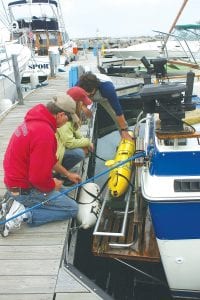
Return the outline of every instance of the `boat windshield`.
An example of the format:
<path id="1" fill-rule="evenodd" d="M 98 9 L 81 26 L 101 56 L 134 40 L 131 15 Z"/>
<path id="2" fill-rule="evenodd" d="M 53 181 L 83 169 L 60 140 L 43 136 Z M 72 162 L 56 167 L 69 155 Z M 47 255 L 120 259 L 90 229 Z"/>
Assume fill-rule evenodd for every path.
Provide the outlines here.
<path id="1" fill-rule="evenodd" d="M 41 3 L 43 4 L 35 3 L 22 3 L 24 4 L 13 5 L 15 6 L 10 6 L 11 11 L 12 9 L 12 14 L 15 20 L 19 20 L 24 19 L 24 21 L 29 22 L 31 22 L 32 19 L 44 19 L 48 20 L 57 18 L 56 12 L 55 10 L 55 6 L 51 5 L 48 4 L 50 3 Z"/>

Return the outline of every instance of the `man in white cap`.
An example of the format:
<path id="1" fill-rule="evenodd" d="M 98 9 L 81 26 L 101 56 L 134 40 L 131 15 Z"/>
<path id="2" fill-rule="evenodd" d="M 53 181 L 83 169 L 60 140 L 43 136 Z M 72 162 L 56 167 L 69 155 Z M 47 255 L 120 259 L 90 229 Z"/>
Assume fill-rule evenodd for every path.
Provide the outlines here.
<path id="1" fill-rule="evenodd" d="M 68 121 L 68 114 L 75 120 L 79 120 L 73 109 L 75 104 L 73 99 L 65 93 L 60 93 L 51 101 L 45 106 L 42 104 L 37 105 L 28 111 L 22 124 L 18 126 L 11 138 L 5 153 L 3 165 L 4 167 L 4 182 L 7 188 L 6 196 L 8 200 L 2 214 L 2 219 L 8 219 L 24 210 L 24 207 L 31 207 L 56 196 L 56 200 L 51 200 L 34 209 L 29 212 L 7 222 L 1 229 L 1 234 L 6 237 L 10 230 L 18 229 L 21 222 L 25 219 L 30 226 L 37 226 L 49 222 L 68 219 L 76 216 L 78 207 L 76 202 L 61 192 L 63 188 L 62 181 L 52 177 L 52 171 L 54 170 L 69 178 L 73 182 L 77 183 L 81 181 L 80 176 L 76 173 L 72 173 L 61 166 L 56 157 L 57 143 L 55 136 L 56 130 Z"/>

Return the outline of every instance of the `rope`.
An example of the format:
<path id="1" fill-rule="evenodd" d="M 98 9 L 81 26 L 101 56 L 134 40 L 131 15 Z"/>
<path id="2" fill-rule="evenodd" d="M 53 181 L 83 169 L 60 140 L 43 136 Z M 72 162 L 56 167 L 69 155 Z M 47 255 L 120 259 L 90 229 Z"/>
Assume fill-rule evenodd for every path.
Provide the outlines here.
<path id="1" fill-rule="evenodd" d="M 159 279 L 143 271 L 142 271 L 139 269 L 127 263 L 120 259 L 115 258 L 115 260 L 122 264 L 123 264 L 128 267 L 141 274 L 142 274 L 148 278 L 152 280 L 165 286 L 167 286 L 167 284 Z"/>
<path id="2" fill-rule="evenodd" d="M 105 159 L 101 157 L 96 154 L 93 153 L 94 156 L 99 159 L 103 161 L 107 161 Z"/>
<path id="3" fill-rule="evenodd" d="M 87 202 L 85 203 L 78 201 L 78 203 L 83 205 L 87 204 L 91 204 L 91 203 L 95 202 L 96 198 L 97 200 L 101 200 L 100 197 L 100 196 L 105 188 L 107 184 L 110 179 L 110 176 L 106 181 L 103 186 L 99 192 L 95 197 L 95 195 L 91 193 L 83 187 L 82 187 L 83 189 L 86 193 L 94 198 L 91 202 Z"/>
<path id="4" fill-rule="evenodd" d="M 117 173 L 117 176 L 120 177 L 124 178 L 132 188 L 133 190 L 134 188 L 134 186 L 133 185 L 127 177 L 122 174 Z M 118 181 L 118 178 L 117 179 Z"/>
<path id="5" fill-rule="evenodd" d="M 0 76 L 2 76 L 6 78 L 12 82 L 12 83 L 16 85 L 16 83 L 8 76 L 2 73 L 0 73 Z"/>
<path id="6" fill-rule="evenodd" d="M 27 208 L 23 211 L 8 219 L 0 222 L 0 225 L 2 225 L 24 214 L 42 206 L 43 205 L 48 202 L 56 199 L 62 195 L 64 194 L 68 195 L 67 194 L 76 189 L 83 186 L 84 185 L 89 182 L 91 182 L 98 178 L 123 165 L 127 163 L 128 162 L 141 157 L 145 157 L 145 153 L 144 151 L 140 151 L 142 152 L 136 154 L 125 160 L 115 165 L 107 170 L 105 170 L 88 179 L 83 182 L 77 184 L 60 193 L 59 195 L 54 196 L 39 203 L 29 208 Z"/>

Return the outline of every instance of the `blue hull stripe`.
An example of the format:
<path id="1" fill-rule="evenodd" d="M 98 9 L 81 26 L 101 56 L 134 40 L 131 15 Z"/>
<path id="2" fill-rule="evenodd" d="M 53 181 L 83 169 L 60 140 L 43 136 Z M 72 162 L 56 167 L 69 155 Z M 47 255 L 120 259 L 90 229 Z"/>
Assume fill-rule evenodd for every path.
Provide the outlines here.
<path id="1" fill-rule="evenodd" d="M 200 299 L 200 292 L 198 291 L 187 291 L 171 290 L 171 296 L 172 294 L 173 298 L 177 298 L 181 299 L 179 298 L 184 299 L 182 298 L 189 299 Z"/>
<path id="2" fill-rule="evenodd" d="M 162 176 L 199 176 L 200 174 L 200 167 L 199 169 L 200 161 L 200 151 L 198 152 L 193 151 L 183 152 L 163 152 L 155 151 L 151 161 L 150 167 L 150 171 L 149 169 L 151 175 Z"/>
<path id="3" fill-rule="evenodd" d="M 159 239 L 167 240 L 190 239 L 200 239 L 200 202 L 165 203 L 160 203 L 150 202 L 149 205 L 150 210 L 153 224 L 156 237 Z"/>

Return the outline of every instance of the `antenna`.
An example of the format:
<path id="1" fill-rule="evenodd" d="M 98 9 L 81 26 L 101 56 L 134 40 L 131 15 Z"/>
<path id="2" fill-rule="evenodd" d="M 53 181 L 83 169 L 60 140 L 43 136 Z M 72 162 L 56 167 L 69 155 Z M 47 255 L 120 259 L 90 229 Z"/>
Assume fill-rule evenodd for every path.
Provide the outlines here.
<path id="1" fill-rule="evenodd" d="M 165 41 L 164 40 L 164 44 L 162 45 L 162 49 L 163 51 L 169 38 L 170 34 L 174 28 L 184 8 L 188 1 L 189 0 L 184 0 L 184 1 L 174 21 L 169 31 Z"/>
<path id="2" fill-rule="evenodd" d="M 57 0 L 58 10 L 58 17 L 60 29 L 61 32 L 63 32 L 64 36 L 63 35 L 64 41 L 62 42 L 66 42 L 66 39 L 69 39 L 67 34 L 66 31 L 65 23 L 64 22 L 62 12 L 61 5 L 59 0 Z"/>

